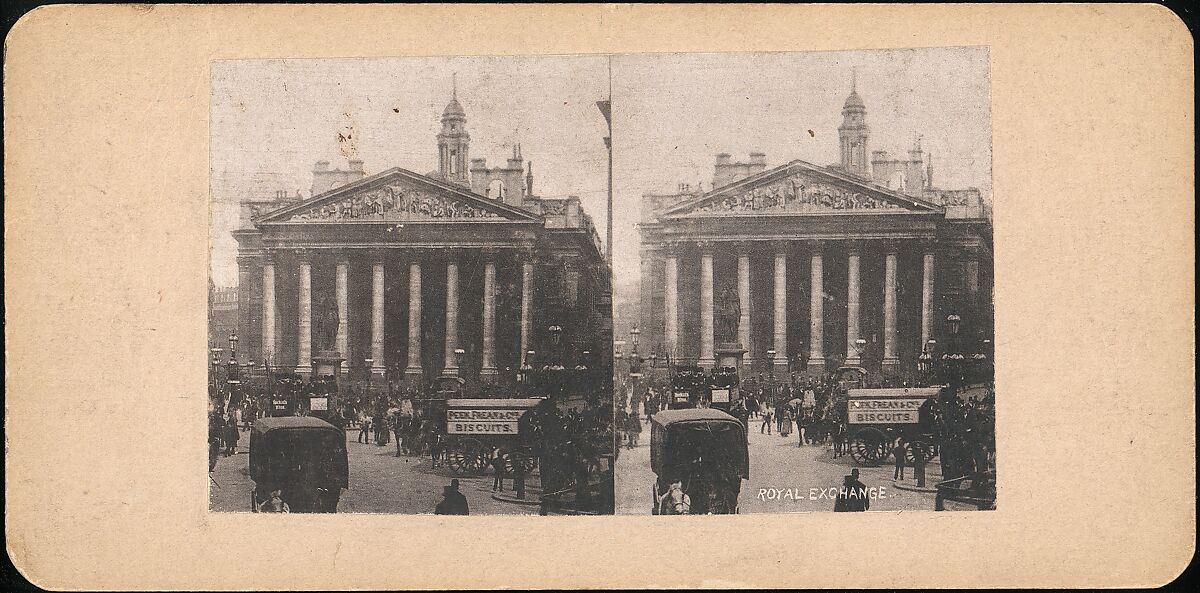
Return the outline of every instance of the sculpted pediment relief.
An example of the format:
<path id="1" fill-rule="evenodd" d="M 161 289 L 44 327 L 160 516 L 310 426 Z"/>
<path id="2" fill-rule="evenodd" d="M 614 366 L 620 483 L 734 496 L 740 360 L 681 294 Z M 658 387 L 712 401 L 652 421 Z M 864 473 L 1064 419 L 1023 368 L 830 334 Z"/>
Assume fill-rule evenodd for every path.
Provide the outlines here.
<path id="1" fill-rule="evenodd" d="M 461 197 L 415 187 L 397 180 L 377 187 L 310 206 L 292 214 L 287 220 L 294 222 L 322 222 L 375 220 L 392 221 L 407 221 L 465 219 L 492 219 L 503 220 L 504 217 L 482 205 Z"/>
<path id="2" fill-rule="evenodd" d="M 667 216 L 685 216 L 693 214 L 730 213 L 748 214 L 780 212 L 795 213 L 869 212 L 888 211 L 900 212 L 911 211 L 929 211 L 929 208 L 899 204 L 899 200 L 885 199 L 851 183 L 841 183 L 820 179 L 812 175 L 801 173 L 793 173 L 761 184 L 722 191 L 691 206 L 668 212 Z"/>

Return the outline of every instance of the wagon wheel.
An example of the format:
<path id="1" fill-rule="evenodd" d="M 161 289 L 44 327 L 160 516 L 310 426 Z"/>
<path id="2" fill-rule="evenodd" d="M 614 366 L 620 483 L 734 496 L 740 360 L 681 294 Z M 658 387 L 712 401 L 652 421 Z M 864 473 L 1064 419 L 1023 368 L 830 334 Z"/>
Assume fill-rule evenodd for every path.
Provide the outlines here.
<path id="1" fill-rule="evenodd" d="M 527 476 L 530 473 L 537 467 L 538 461 L 536 454 L 531 447 L 526 446 L 522 446 L 510 451 L 504 452 L 505 470 L 510 475 L 514 473 L 516 465 L 519 463 Z"/>
<path id="2" fill-rule="evenodd" d="M 911 466 L 915 465 L 916 461 L 916 454 L 919 449 L 923 458 L 927 463 L 933 459 L 935 451 L 933 445 L 923 441 L 915 440 L 909 443 L 905 450 L 906 463 Z"/>
<path id="3" fill-rule="evenodd" d="M 487 467 L 487 462 L 481 442 L 468 438 L 459 441 L 450 446 L 447 456 L 447 463 L 455 473 L 461 474 L 481 475 Z"/>
<path id="4" fill-rule="evenodd" d="M 852 438 L 850 445 L 850 452 L 853 459 L 861 465 L 870 466 L 876 466 L 885 461 L 889 454 L 887 437 L 880 431 L 873 428 L 865 428 L 857 432 Z"/>

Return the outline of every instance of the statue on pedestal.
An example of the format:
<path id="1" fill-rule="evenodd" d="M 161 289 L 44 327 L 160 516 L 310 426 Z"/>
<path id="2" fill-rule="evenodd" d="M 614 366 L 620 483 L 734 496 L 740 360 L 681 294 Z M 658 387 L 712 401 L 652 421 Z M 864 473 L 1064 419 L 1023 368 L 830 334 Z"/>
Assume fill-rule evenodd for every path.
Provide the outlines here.
<path id="1" fill-rule="evenodd" d="M 737 293 L 731 288 L 727 288 L 722 294 L 716 320 L 717 324 L 716 331 L 718 336 L 727 340 L 737 341 L 741 312 L 740 300 Z"/>
<path id="2" fill-rule="evenodd" d="M 316 334 L 318 338 L 318 350 L 337 351 L 337 337 L 339 321 L 339 315 L 336 300 L 327 296 L 323 296 L 318 300 L 313 316 L 317 323 Z"/>

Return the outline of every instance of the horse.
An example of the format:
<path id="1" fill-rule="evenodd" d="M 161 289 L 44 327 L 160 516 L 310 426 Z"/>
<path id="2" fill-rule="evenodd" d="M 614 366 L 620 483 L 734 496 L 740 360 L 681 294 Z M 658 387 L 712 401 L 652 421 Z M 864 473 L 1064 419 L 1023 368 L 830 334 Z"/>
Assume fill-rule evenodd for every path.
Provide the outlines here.
<path id="1" fill-rule="evenodd" d="M 847 452 L 846 433 L 846 424 L 836 419 L 833 422 L 833 449 L 834 453 L 833 457 L 837 458 L 843 455 Z"/>
<path id="2" fill-rule="evenodd" d="M 667 492 L 660 497 L 659 508 L 659 514 L 666 515 L 681 515 L 690 514 L 691 506 L 691 502 L 690 497 L 684 492 L 681 481 L 673 481 Z"/>
<path id="3" fill-rule="evenodd" d="M 447 447 L 440 433 L 434 431 L 427 434 L 427 438 L 426 442 L 431 458 L 431 468 L 437 468 L 440 460 L 443 464 L 447 461 Z"/>

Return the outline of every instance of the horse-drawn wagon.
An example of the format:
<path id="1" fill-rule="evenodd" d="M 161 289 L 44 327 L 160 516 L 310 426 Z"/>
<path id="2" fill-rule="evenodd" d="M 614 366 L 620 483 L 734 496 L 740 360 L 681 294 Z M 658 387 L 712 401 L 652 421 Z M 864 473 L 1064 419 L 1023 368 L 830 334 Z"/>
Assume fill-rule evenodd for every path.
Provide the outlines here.
<path id="1" fill-rule="evenodd" d="M 744 423 L 720 410 L 708 408 L 661 411 L 651 416 L 651 469 L 657 475 L 653 487 L 652 514 L 737 514 L 741 480 L 749 479 L 749 457 Z"/>
<path id="2" fill-rule="evenodd" d="M 934 412 L 940 388 L 935 387 L 921 388 L 907 388 L 847 389 L 844 403 L 847 431 L 846 438 L 852 458 L 862 466 L 875 466 L 885 462 L 892 453 L 892 446 L 898 437 L 904 440 L 907 461 L 912 463 L 918 453 L 927 461 L 937 454 L 936 423 Z"/>
<path id="3" fill-rule="evenodd" d="M 497 448 L 505 460 L 506 470 L 510 472 L 519 464 L 528 474 L 537 466 L 537 455 L 529 443 L 528 429 L 522 430 L 526 424 L 521 417 L 545 398 L 495 398 L 483 399 L 459 398 L 445 400 L 445 427 L 446 441 L 442 444 L 447 465 L 455 473 L 467 475 L 482 475 L 487 470 L 493 448 Z"/>

